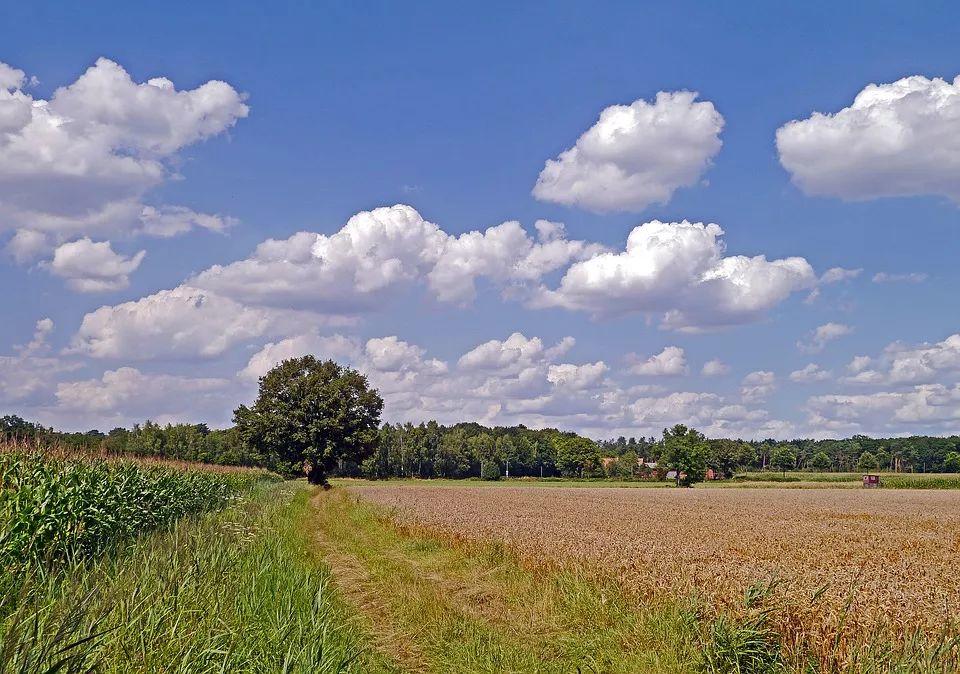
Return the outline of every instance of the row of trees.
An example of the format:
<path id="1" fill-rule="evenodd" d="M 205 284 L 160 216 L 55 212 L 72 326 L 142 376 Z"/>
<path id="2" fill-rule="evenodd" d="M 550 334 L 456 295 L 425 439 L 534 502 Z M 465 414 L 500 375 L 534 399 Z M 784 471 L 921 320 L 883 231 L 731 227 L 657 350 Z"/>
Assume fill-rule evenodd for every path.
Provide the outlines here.
<path id="1" fill-rule="evenodd" d="M 624 479 L 658 476 L 673 469 L 679 483 L 701 480 L 708 469 L 719 477 L 731 477 L 739 469 L 877 470 L 960 471 L 960 436 L 877 439 L 859 436 L 841 440 L 749 441 L 705 438 L 702 434 L 681 424 L 664 430 L 662 438 L 623 438 L 598 442 L 577 434 L 553 429 L 534 430 L 521 426 L 488 428 L 472 422 L 446 427 L 434 421 L 418 424 L 379 424 L 383 401 L 360 372 L 309 356 L 282 362 L 261 379 L 258 399 L 249 407 L 241 405 L 234 414 L 235 427 L 214 431 L 201 424 L 158 425 L 149 421 L 132 429 L 116 428 L 108 432 L 60 433 L 14 416 L 0 417 L 0 436 L 36 439 L 74 447 L 101 448 L 111 452 L 237 465 L 264 466 L 286 474 L 307 474 L 312 481 L 323 483 L 330 474 L 384 478 L 404 476 L 457 478 L 515 476 L 615 477 Z"/>

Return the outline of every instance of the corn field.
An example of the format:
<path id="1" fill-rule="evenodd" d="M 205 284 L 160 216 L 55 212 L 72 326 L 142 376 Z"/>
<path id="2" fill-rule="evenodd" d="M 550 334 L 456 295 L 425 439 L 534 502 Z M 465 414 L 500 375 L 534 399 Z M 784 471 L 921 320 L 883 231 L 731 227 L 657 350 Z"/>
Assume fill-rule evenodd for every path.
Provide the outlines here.
<path id="1" fill-rule="evenodd" d="M 9 446 L 0 451 L 0 572 L 33 565 L 53 566 L 93 556 L 116 543 L 172 522 L 184 516 L 220 507 L 231 495 L 267 475 L 264 471 L 246 470 L 218 471 L 190 468 L 185 464 L 133 461 L 107 457 L 96 457 L 18 446 Z"/>

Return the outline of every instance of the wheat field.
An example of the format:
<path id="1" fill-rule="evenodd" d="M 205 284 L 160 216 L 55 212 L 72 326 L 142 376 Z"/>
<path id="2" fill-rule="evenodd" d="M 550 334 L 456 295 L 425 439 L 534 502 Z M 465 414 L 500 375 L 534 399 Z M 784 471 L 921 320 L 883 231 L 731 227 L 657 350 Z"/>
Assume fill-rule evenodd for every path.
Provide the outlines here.
<path id="1" fill-rule="evenodd" d="M 744 610 L 744 594 L 752 585 L 775 582 L 768 600 L 785 648 L 837 668 L 852 653 L 879 643 L 895 649 L 920 640 L 956 649 L 956 611 L 960 597 L 960 576 L 956 569 L 960 543 L 960 493 L 944 491 L 735 489 L 658 490 L 642 489 L 535 489 L 520 487 L 446 487 L 389 484 L 350 487 L 364 499 L 389 508 L 400 525 L 464 541 L 501 541 L 531 567 L 564 567 L 616 578 L 625 590 L 643 601 L 694 596 L 710 611 L 734 614 Z"/>

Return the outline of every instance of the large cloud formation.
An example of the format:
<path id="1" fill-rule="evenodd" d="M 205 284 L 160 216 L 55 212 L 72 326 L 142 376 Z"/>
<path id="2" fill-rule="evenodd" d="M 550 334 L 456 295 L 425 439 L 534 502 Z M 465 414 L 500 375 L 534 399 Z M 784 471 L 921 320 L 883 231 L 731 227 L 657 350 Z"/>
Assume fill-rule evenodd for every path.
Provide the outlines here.
<path id="1" fill-rule="evenodd" d="M 697 92 L 658 92 L 653 104 L 641 99 L 629 105 L 613 105 L 603 110 L 598 121 L 579 138 L 574 146 L 564 151 L 555 159 L 547 161 L 532 192 L 537 199 L 586 208 L 593 211 L 640 211 L 655 203 L 666 203 L 677 189 L 696 184 L 722 145 L 719 136 L 725 121 L 710 101 L 696 101 Z"/>
<path id="2" fill-rule="evenodd" d="M 857 200 L 896 196 L 942 195 L 960 204 L 960 76 L 951 83 L 939 78 L 912 76 L 887 84 L 870 84 L 857 95 L 852 105 L 832 114 L 815 113 L 807 119 L 791 121 L 777 130 L 776 141 L 781 163 L 791 175 L 793 182 L 806 193 Z"/>
<path id="3" fill-rule="evenodd" d="M 168 78 L 159 77 L 137 84 L 119 64 L 102 57 L 73 83 L 56 90 L 49 100 L 35 99 L 28 91 L 30 84 L 23 72 L 0 63 L 0 230 L 16 230 L 7 248 L 20 260 L 29 260 L 68 240 L 82 236 L 100 237 L 137 231 L 166 237 L 196 226 L 220 230 L 230 221 L 219 217 L 196 213 L 184 207 L 151 207 L 142 201 L 148 192 L 173 175 L 170 163 L 183 148 L 224 132 L 249 113 L 241 95 L 224 81 L 210 81 L 192 90 L 178 90 Z"/>
<path id="4" fill-rule="evenodd" d="M 769 261 L 764 256 L 725 256 L 719 225 L 687 222 L 667 223 L 655 220 L 636 227 L 630 234 L 624 252 L 599 254 L 570 266 L 556 290 L 544 290 L 535 301 L 536 306 L 554 306 L 587 312 L 597 316 L 618 315 L 633 312 L 663 312 L 662 327 L 688 331 L 753 321 L 796 291 L 813 287 L 818 279 L 806 259 L 795 257 Z"/>
<path id="5" fill-rule="evenodd" d="M 559 307 L 603 317 L 636 312 L 661 312 L 663 328 L 696 331 L 754 321 L 795 292 L 816 285 L 817 278 L 807 261 L 798 257 L 769 261 L 765 257 L 725 256 L 721 228 L 714 224 L 648 222 L 633 229 L 624 252 L 614 253 L 602 245 L 567 239 L 561 224 L 540 220 L 533 238 L 515 221 L 459 235 L 448 234 L 405 204 L 357 213 L 334 235 L 300 232 L 284 240 L 268 240 L 260 244 L 249 258 L 204 270 L 177 288 L 87 314 L 73 344 L 78 351 L 101 358 L 157 352 L 169 356 L 212 356 L 246 339 L 286 335 L 280 328 L 294 314 L 314 324 L 335 323 L 386 307 L 410 286 L 421 285 L 439 302 L 467 304 L 477 292 L 477 281 L 484 280 L 531 308 Z M 563 272 L 558 288 L 551 289 L 545 285 L 552 272 Z M 211 327 L 215 318 L 228 327 L 221 331 Z"/>

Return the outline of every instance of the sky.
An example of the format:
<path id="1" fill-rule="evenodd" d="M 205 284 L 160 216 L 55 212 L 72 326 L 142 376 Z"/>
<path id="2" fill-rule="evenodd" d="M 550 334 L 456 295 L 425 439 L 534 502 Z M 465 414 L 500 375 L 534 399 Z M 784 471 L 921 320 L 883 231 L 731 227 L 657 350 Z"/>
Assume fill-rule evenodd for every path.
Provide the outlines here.
<path id="1" fill-rule="evenodd" d="M 596 438 L 659 435 L 664 427 L 684 422 L 717 437 L 774 438 L 957 433 L 960 429 L 960 327 L 957 322 L 960 230 L 960 8 L 948 3 L 794 3 L 482 3 L 167 3 L 157 6 L 93 3 L 0 3 L 5 33 L 0 50 L 0 411 L 75 431 L 155 420 L 229 426 L 234 407 L 254 399 L 258 377 L 282 359 L 311 353 L 357 367 L 382 391 L 387 421 L 473 421 L 577 430 Z"/>

